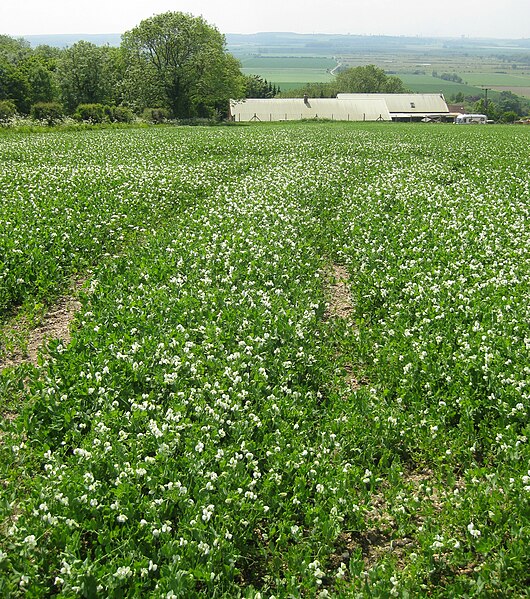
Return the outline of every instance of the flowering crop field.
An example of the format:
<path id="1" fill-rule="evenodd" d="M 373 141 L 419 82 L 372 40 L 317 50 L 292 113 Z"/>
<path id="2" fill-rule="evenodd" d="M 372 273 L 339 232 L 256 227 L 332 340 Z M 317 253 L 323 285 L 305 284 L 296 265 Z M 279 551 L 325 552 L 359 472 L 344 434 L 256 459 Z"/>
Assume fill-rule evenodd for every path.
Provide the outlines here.
<path id="1" fill-rule="evenodd" d="M 85 280 L 69 343 L 49 341 L 37 364 L 6 367 L 0 373 L 0 596 L 5 597 L 434 597 L 527 596 L 530 579 L 530 284 L 530 134 L 525 128 L 321 123 L 215 128 L 159 128 L 0 135 L 0 321 L 65 293 L 73 279 Z M 330 306 L 338 266 L 346 270 L 351 307 L 340 317 Z"/>

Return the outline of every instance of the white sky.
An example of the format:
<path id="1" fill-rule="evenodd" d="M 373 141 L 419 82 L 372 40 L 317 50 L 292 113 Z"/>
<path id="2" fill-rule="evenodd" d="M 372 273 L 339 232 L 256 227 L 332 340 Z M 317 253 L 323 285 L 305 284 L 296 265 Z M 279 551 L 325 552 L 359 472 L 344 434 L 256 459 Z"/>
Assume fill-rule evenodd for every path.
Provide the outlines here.
<path id="1" fill-rule="evenodd" d="M 35 34 L 52 34 L 123 33 L 152 15 L 168 11 L 180 11 L 202 16 L 223 33 L 251 33 L 269 31 L 308 33 L 336 33 L 433 36 L 457 36 L 507 38 L 530 38 L 530 0 L 422 0 L 288 0 L 90 0 L 82 2 L 69 0 L 0 0 L 0 34 L 19 36 Z"/>

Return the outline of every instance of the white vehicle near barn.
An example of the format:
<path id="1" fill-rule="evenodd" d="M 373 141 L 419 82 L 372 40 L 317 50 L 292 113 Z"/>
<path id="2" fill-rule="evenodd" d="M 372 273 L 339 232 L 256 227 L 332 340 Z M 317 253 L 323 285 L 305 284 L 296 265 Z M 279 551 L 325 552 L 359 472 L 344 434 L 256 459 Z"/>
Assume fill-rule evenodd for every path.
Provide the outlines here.
<path id="1" fill-rule="evenodd" d="M 487 116 L 483 114 L 462 114 L 457 116 L 455 120 L 455 124 L 487 124 L 488 120 Z"/>

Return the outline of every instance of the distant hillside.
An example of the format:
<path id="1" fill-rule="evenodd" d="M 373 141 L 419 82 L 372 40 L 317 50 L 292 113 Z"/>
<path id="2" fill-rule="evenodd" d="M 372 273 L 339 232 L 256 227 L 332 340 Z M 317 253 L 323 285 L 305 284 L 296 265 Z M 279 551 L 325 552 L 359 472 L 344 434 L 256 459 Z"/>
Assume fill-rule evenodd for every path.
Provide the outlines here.
<path id="1" fill-rule="evenodd" d="M 228 49 L 237 56 L 242 54 L 309 55 L 341 55 L 362 52 L 378 53 L 399 52 L 419 53 L 423 52 L 442 51 L 447 53 L 476 52 L 491 52 L 528 51 L 530 47 L 530 39 L 513 40 L 465 38 L 419 37 L 341 34 L 300 34 L 284 32 L 263 32 L 254 34 L 226 34 Z"/>
<path id="2" fill-rule="evenodd" d="M 517 51 L 530 49 L 530 39 L 518 40 L 490 40 L 467 38 L 432 38 L 396 36 L 325 34 L 300 34 L 288 32 L 264 32 L 253 34 L 226 34 L 228 50 L 237 55 L 243 53 L 279 53 L 304 55 L 341 54 L 362 50 L 375 51 L 403 50 L 416 51 L 423 49 L 442 48 L 447 51 L 480 50 L 486 48 L 490 51 Z M 72 45 L 81 39 L 99 45 L 119 46 L 122 34 L 116 33 L 108 34 L 75 34 L 31 35 L 23 36 L 34 47 L 41 45 L 48 45 L 61 48 Z"/>

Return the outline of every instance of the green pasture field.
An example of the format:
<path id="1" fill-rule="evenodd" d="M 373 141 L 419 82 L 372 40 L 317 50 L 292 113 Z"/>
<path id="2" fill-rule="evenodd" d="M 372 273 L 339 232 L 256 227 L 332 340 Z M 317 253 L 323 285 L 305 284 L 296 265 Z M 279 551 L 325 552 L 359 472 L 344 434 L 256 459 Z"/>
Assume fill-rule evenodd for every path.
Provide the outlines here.
<path id="1" fill-rule="evenodd" d="M 496 86 L 493 89 L 497 92 L 510 91 L 515 94 L 526 98 L 530 98 L 530 87 L 520 87 L 510 86 L 506 87 L 500 86 Z"/>
<path id="2" fill-rule="evenodd" d="M 418 93 L 435 93 L 442 92 L 446 98 L 458 93 L 464 93 L 464 95 L 481 95 L 484 93 L 481 88 L 449 81 L 427 75 L 400 74 L 398 75 L 403 82 L 406 88 Z"/>
<path id="3" fill-rule="evenodd" d="M 247 69 L 255 68 L 260 69 L 269 69 L 273 70 L 284 69 L 298 69 L 303 70 L 308 69 L 312 70 L 317 69 L 323 70 L 332 69 L 336 66 L 337 62 L 331 59 L 324 57 L 304 57 L 284 56 L 272 57 L 268 55 L 257 57 L 249 57 L 241 59 L 242 66 Z"/>
<path id="4" fill-rule="evenodd" d="M 453 125 L 312 122 L 216 127 L 169 127 L 28 133 L 0 131 L 0 338 L 0 597 L 72 597 L 184 598 L 215 597 L 527 597 L 530 566 L 530 303 L 527 298 L 530 282 L 530 130 L 515 126 L 457 127 Z M 76 293 L 81 306 L 70 325 L 70 341 L 48 338 L 35 365 L 10 355 L 9 338 L 21 318 L 38 304 L 57 316 L 57 298 Z"/>
<path id="5" fill-rule="evenodd" d="M 507 75 L 495 73 L 460 73 L 460 75 L 468 84 L 461 84 L 444 80 L 430 75 L 410 74 L 397 74 L 409 90 L 419 93 L 431 93 L 442 92 L 446 98 L 458 93 L 462 93 L 466 96 L 483 95 L 485 86 L 489 88 L 489 96 L 494 99 L 501 91 L 506 90 L 525 97 L 530 97 L 530 77 Z"/>
<path id="6" fill-rule="evenodd" d="M 387 62 L 375 61 L 383 68 L 392 72 L 397 69 L 396 73 L 402 80 L 407 88 L 414 92 L 421 93 L 436 93 L 441 91 L 447 97 L 461 92 L 468 96 L 479 95 L 483 93 L 482 87 L 489 87 L 496 91 L 508 90 L 520 95 L 528 97 L 530 88 L 530 75 L 517 75 L 491 72 L 473 73 L 459 71 L 454 64 L 435 64 L 428 67 L 418 64 L 391 64 Z M 262 57 L 258 58 L 249 58 L 242 61 L 243 66 L 242 70 L 246 74 L 258 74 L 272 83 L 279 85 L 283 90 L 294 89 L 306 83 L 331 81 L 333 77 L 329 72 L 337 63 L 331 60 L 312 58 L 308 59 L 281 57 L 276 58 Z M 415 67 L 417 69 L 438 70 L 438 72 L 457 72 L 467 83 L 461 84 L 434 77 L 430 73 L 420 74 L 414 74 L 410 72 Z M 360 64 L 375 63 L 369 58 L 356 60 Z"/>
<path id="7" fill-rule="evenodd" d="M 306 83 L 331 81 L 333 77 L 329 72 L 337 63 L 329 58 L 321 57 L 310 57 L 306 58 L 285 56 L 279 57 L 262 56 L 260 57 L 246 57 L 241 60 L 242 66 L 242 71 L 246 74 L 256 74 L 284 89 L 296 88 Z"/>
<path id="8" fill-rule="evenodd" d="M 511 91 L 516 94 L 525 97 L 530 97 L 530 74 L 500 73 L 468 73 L 461 75 L 469 84 L 474 85 L 488 87 L 500 92 L 504 90 Z"/>
<path id="9" fill-rule="evenodd" d="M 306 40 L 306 51 L 313 51 L 311 56 L 300 54 L 301 46 L 292 47 L 284 46 L 290 39 L 287 34 L 279 37 L 264 38 L 254 46 L 241 43 L 236 49 L 245 73 L 259 75 L 285 89 L 291 89 L 305 83 L 330 81 L 332 77 L 329 73 L 339 62 L 346 67 L 352 67 L 373 64 L 403 79 L 408 88 L 415 92 L 432 93 L 441 91 L 448 97 L 462 91 L 466 96 L 480 95 L 482 85 L 498 91 L 508 90 L 523 96 L 530 96 L 530 67 L 520 58 L 525 56 L 524 49 L 517 47 L 485 47 L 477 44 L 468 46 L 464 42 L 460 48 L 454 41 L 449 43 L 442 40 L 423 40 L 365 39 L 363 45 L 357 40 L 351 41 L 355 45 L 349 48 L 345 40 L 335 39 L 335 46 L 329 46 L 329 40 L 322 40 L 321 45 Z M 431 77 L 433 72 L 458 74 L 468 84 L 462 85 Z"/>
<path id="10" fill-rule="evenodd" d="M 479 73 L 471 73 L 461 74 L 461 77 L 466 80 L 468 84 L 477 86 L 510 87 L 530 87 L 530 75 L 526 74 L 504 73 Z"/>
<path id="11" fill-rule="evenodd" d="M 323 69 L 305 68 L 301 69 L 295 68 L 282 68 L 270 69 L 242 68 L 242 72 L 248 75 L 256 74 L 270 82 L 279 85 L 283 88 L 283 84 L 288 82 L 292 83 L 296 83 L 298 87 L 306 83 L 331 81 L 334 77 Z"/>

